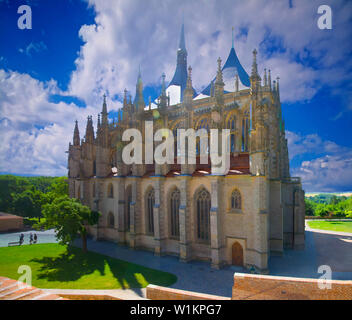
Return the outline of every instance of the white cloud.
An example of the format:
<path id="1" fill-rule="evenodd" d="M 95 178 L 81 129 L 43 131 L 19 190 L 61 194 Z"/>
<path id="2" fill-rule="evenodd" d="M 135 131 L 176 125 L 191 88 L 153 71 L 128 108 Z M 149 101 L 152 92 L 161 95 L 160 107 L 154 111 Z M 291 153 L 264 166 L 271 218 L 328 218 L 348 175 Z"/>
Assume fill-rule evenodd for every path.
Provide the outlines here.
<path id="1" fill-rule="evenodd" d="M 285 131 L 288 142 L 289 155 L 291 160 L 297 156 L 311 155 L 314 159 L 307 161 L 302 161 L 300 167 L 295 168 L 291 168 L 291 172 L 292 176 L 297 176 L 301 177 L 303 186 L 306 191 L 313 192 L 326 192 L 347 191 L 352 190 L 352 149 L 339 145 L 332 141 L 324 140 L 316 134 L 311 134 L 304 136 L 289 131 Z"/>
<path id="2" fill-rule="evenodd" d="M 338 87 L 341 82 L 350 80 L 352 62 L 349 58 L 352 30 L 348 26 L 352 4 L 348 2 L 325 1 L 333 7 L 333 30 L 318 30 L 316 23 L 319 0 L 309 1 L 295 0 L 293 9 L 288 9 L 288 1 L 237 1 L 141 0 L 89 0 L 89 4 L 94 7 L 96 14 L 95 25 L 83 25 L 78 34 L 84 42 L 75 61 L 77 69 L 72 72 L 68 92 L 60 92 L 54 80 L 44 84 L 25 74 L 0 70 L 0 129 L 2 140 L 0 147 L 0 171 L 51 175 L 66 174 L 67 156 L 64 152 L 72 138 L 74 120 L 79 119 L 81 137 L 83 137 L 87 114 L 95 117 L 101 108 L 101 96 L 106 91 L 109 97 L 121 95 L 125 87 L 134 94 L 138 68 L 141 63 L 143 84 L 154 84 L 159 82 L 161 73 L 165 72 L 168 80 L 173 76 L 182 15 L 184 13 L 188 62 L 193 67 L 193 84 L 198 90 L 206 86 L 215 74 L 218 55 L 225 62 L 231 46 L 231 27 L 235 27 L 235 49 L 244 68 L 250 73 L 253 48 L 259 49 L 258 61 L 260 73 L 265 68 L 271 68 L 273 77 L 280 76 L 281 100 L 288 102 L 311 99 L 322 85 Z M 341 163 L 338 152 L 342 148 L 331 141 L 323 141 L 316 135 L 303 136 L 288 132 L 290 158 L 310 152 L 327 152 L 335 158 L 320 158 L 326 171 L 336 163 Z M 79 108 L 74 104 L 48 102 L 50 94 L 74 95 L 86 102 L 87 108 Z M 318 159 L 305 163 L 300 170 L 310 179 L 308 172 L 314 172 L 319 163 Z M 109 110 L 116 109 L 121 103 L 108 101 Z M 28 49 L 28 54 L 39 48 L 34 46 Z M 314 59 L 314 67 L 310 66 L 309 59 Z M 248 31 L 239 35 L 243 28 Z"/>
<path id="3" fill-rule="evenodd" d="M 304 188 L 306 192 L 325 192 L 348 191 L 352 190 L 352 150 L 348 153 L 345 153 L 333 155 L 326 155 L 310 161 L 303 161 L 301 167 L 291 170 L 293 175 L 301 177 Z"/>
<path id="4" fill-rule="evenodd" d="M 162 72 L 166 72 L 167 80 L 171 80 L 176 62 L 176 53 L 182 16 L 184 14 L 188 55 L 188 62 L 193 66 L 193 84 L 198 89 L 204 88 L 215 74 L 217 57 L 227 58 L 231 45 L 231 27 L 234 26 L 236 36 L 244 26 L 249 32 L 235 40 L 235 47 L 240 60 L 249 74 L 252 61 L 252 49 L 259 48 L 258 62 L 261 73 L 265 67 L 272 69 L 273 78 L 279 75 L 281 79 L 281 97 L 283 102 L 291 102 L 311 99 L 324 84 L 336 86 L 345 77 L 350 77 L 345 64 L 351 67 L 349 60 L 351 30 L 346 27 L 349 17 L 347 13 L 352 7 L 348 2 L 325 1 L 332 6 L 334 15 L 333 30 L 327 31 L 320 30 L 317 26 L 319 0 L 310 1 L 294 0 L 294 7 L 289 9 L 288 1 L 189 1 L 183 0 L 179 1 L 167 0 L 161 4 L 159 0 L 144 1 L 140 0 L 125 1 L 107 0 L 90 0 L 89 4 L 96 10 L 96 25 L 83 26 L 80 31 L 80 36 L 85 43 L 81 48 L 80 55 L 76 61 L 77 70 L 73 72 L 70 87 L 71 93 L 82 97 L 89 103 L 96 103 L 105 89 L 112 95 L 121 94 L 126 86 L 134 94 L 139 63 L 142 67 L 142 75 L 144 83 L 156 83 Z M 308 67 L 307 59 L 314 59 L 315 68 Z M 344 69 L 336 64 L 344 62 Z M 276 47 L 282 49 L 272 51 Z"/>
<path id="5" fill-rule="evenodd" d="M 32 78 L 28 75 L 15 72 L 6 72 L 0 69 L 0 132 L 2 140 L 0 146 L 0 172 L 46 175 L 66 175 L 67 154 L 65 153 L 72 138 L 74 123 L 75 119 L 79 120 L 81 139 L 84 135 L 87 115 L 92 114 L 96 115 L 101 109 L 94 107 L 80 108 L 73 103 L 69 104 L 61 102 L 56 104 L 49 102 L 49 95 L 60 93 L 54 81 L 43 83 Z"/>

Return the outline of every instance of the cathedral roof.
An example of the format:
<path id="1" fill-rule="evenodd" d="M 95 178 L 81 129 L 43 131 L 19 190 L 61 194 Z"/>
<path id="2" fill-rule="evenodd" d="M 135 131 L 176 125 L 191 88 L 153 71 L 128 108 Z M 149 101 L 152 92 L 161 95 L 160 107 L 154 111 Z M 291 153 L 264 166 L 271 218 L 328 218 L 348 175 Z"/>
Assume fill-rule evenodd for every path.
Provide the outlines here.
<path id="1" fill-rule="evenodd" d="M 237 56 L 234 46 L 232 46 L 228 57 L 222 69 L 223 76 L 223 80 L 225 84 L 224 91 L 231 92 L 235 91 L 235 77 L 237 73 L 239 77 L 240 86 L 241 85 L 245 87 L 250 87 L 250 81 L 249 76 L 242 66 Z M 203 90 L 201 94 L 205 95 L 210 96 L 211 81 L 208 86 Z M 215 76 L 213 80 L 215 82 L 216 78 Z"/>

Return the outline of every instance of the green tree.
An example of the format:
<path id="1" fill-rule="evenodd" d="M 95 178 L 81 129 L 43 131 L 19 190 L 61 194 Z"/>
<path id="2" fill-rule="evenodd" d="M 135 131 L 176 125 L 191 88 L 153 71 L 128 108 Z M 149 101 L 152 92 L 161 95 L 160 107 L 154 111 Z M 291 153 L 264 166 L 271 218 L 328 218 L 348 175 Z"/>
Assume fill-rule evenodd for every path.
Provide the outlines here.
<path id="1" fill-rule="evenodd" d="M 12 202 L 11 206 L 8 211 L 19 215 L 25 217 L 41 217 L 42 192 L 36 189 L 32 185 L 32 187 L 27 189 L 20 193 L 11 193 L 12 198 Z"/>
<path id="2" fill-rule="evenodd" d="M 54 228 L 56 230 L 59 243 L 68 245 L 78 236 L 80 236 L 82 240 L 82 249 L 85 253 L 87 250 L 87 225 L 93 225 L 97 223 L 100 215 L 100 213 L 92 210 L 88 207 L 80 203 L 77 199 L 66 196 L 58 197 L 50 203 L 45 204 L 42 211 L 44 219 L 44 222 L 38 225 L 39 226 L 48 229 Z"/>
<path id="3" fill-rule="evenodd" d="M 306 215 L 309 216 L 314 216 L 315 212 L 316 203 L 313 201 L 307 198 L 305 200 Z"/>

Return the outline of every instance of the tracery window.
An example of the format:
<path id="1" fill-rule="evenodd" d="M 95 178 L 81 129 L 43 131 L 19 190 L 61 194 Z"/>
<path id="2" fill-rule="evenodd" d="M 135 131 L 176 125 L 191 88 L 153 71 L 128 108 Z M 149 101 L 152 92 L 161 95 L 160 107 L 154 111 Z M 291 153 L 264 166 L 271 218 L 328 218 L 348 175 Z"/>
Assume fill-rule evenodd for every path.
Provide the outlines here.
<path id="1" fill-rule="evenodd" d="M 178 238 L 179 236 L 179 216 L 180 196 L 180 192 L 177 188 L 171 193 L 170 200 L 170 215 L 171 229 L 170 231 L 171 237 Z"/>
<path id="2" fill-rule="evenodd" d="M 147 194 L 146 197 L 146 210 L 147 218 L 146 216 L 147 226 L 147 232 L 151 234 L 154 234 L 154 216 L 153 211 L 154 213 L 155 196 L 154 189 L 150 189 Z"/>
<path id="3" fill-rule="evenodd" d="M 112 212 L 109 212 L 108 217 L 108 227 L 113 228 L 114 226 L 114 216 Z"/>
<path id="4" fill-rule="evenodd" d="M 197 237 L 200 241 L 209 243 L 210 239 L 210 216 L 211 200 L 210 195 L 208 191 L 204 189 L 203 189 L 198 192 L 198 193 L 196 197 L 196 203 L 197 225 Z"/>
<path id="5" fill-rule="evenodd" d="M 236 117 L 233 113 L 229 119 L 228 118 L 227 127 L 230 131 L 230 152 L 235 152 L 236 148 Z"/>
<path id="6" fill-rule="evenodd" d="M 113 198 L 114 196 L 113 186 L 111 182 L 108 186 L 108 196 L 109 198 Z"/>
<path id="7" fill-rule="evenodd" d="M 237 189 L 233 191 L 231 197 L 231 208 L 234 209 L 241 210 L 242 206 L 242 201 L 240 192 Z"/>
<path id="8" fill-rule="evenodd" d="M 132 200 L 132 195 L 131 186 L 128 186 L 126 190 L 125 209 L 125 218 L 126 228 L 128 232 L 130 229 L 130 207 Z"/>

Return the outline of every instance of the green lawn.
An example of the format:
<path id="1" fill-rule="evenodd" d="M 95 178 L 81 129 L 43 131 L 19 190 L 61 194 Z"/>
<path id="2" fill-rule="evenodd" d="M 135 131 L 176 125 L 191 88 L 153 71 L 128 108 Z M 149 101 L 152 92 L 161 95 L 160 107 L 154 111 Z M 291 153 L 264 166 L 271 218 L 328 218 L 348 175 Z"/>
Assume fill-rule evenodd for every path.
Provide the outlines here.
<path id="1" fill-rule="evenodd" d="M 18 279 L 21 275 L 17 273 L 19 265 L 30 265 L 32 272 L 32 285 L 41 288 L 80 289 L 108 289 L 131 288 L 140 288 L 145 287 L 149 284 L 154 284 L 164 286 L 169 286 L 178 280 L 176 276 L 172 274 L 152 269 L 92 252 L 84 254 L 80 248 L 73 247 L 66 251 L 66 247 L 58 244 L 50 243 L 46 244 L 26 245 L 12 247 L 0 247 L 0 275 L 14 279 Z"/>
<path id="2" fill-rule="evenodd" d="M 352 232 L 352 220 L 350 221 L 308 221 L 309 228 L 310 227 L 315 229 L 319 229 L 333 231 Z"/>

